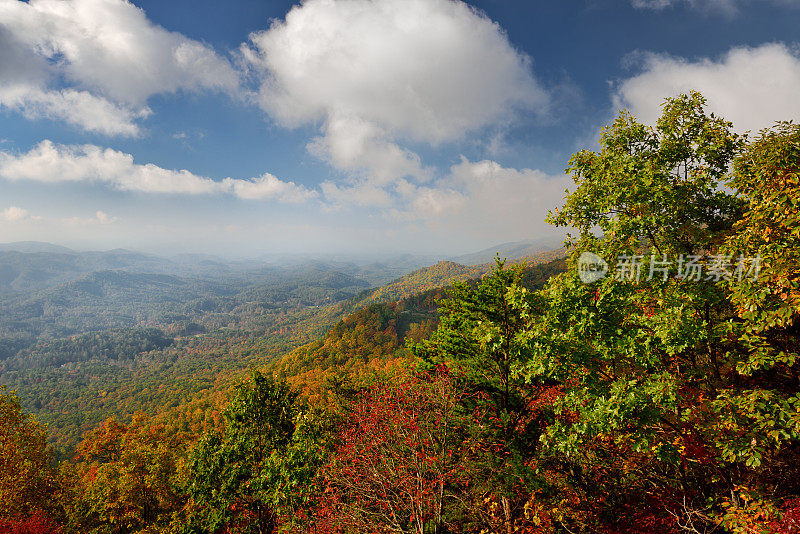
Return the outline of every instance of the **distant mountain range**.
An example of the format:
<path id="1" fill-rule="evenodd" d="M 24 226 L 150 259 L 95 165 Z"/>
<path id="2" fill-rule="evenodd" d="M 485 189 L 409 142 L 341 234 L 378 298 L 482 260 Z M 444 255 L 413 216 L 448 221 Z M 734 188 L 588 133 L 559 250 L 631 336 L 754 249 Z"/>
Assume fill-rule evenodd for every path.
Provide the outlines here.
<path id="1" fill-rule="evenodd" d="M 535 263 L 555 259 L 562 253 L 557 240 L 545 240 L 504 243 L 473 253 L 451 258 L 444 263 L 438 263 L 430 257 L 406 254 L 375 259 L 361 258 L 350 262 L 343 258 L 331 257 L 319 259 L 309 255 L 277 256 L 248 260 L 229 260 L 208 254 L 181 254 L 169 258 L 122 249 L 83 252 L 48 243 L 30 241 L 0 244 L 0 297 L 30 294 L 83 279 L 92 274 L 119 271 L 131 274 L 165 275 L 207 282 L 234 284 L 239 290 L 265 283 L 275 283 L 277 279 L 293 278 L 292 273 L 301 273 L 306 283 L 314 284 L 309 275 L 314 272 L 322 278 L 338 273 L 367 287 L 376 287 L 392 282 L 400 282 L 399 278 L 421 269 L 429 269 L 435 272 L 416 273 L 415 278 L 426 278 L 432 283 L 452 277 L 465 278 L 487 269 L 468 266 L 484 266 L 493 262 L 496 255 L 510 260 L 531 259 Z"/>
<path id="2" fill-rule="evenodd" d="M 21 241 L 23 242 L 4 243 L 0 243 L 0 251 L 12 251 L 28 253 L 48 252 L 57 253 L 75 253 L 72 249 L 58 245 L 44 242 L 30 241 Z"/>
<path id="3" fill-rule="evenodd" d="M 522 258 L 536 256 L 544 252 L 561 250 L 563 244 L 559 238 L 546 238 L 544 239 L 512 242 L 495 245 L 480 251 L 450 258 L 450 261 L 465 265 L 479 265 L 493 262 L 497 255 L 502 259 L 514 260 Z"/>
<path id="4" fill-rule="evenodd" d="M 167 259 L 124 250 L 115 250 L 103 252 L 77 252 L 57 246 L 38 243 L 26 243 L 25 246 L 9 245 L 0 245 L 0 295 L 37 291 L 79 278 L 94 272 L 113 270 L 121 270 L 132 273 L 199 275 L 223 274 L 231 270 L 224 264 L 179 264 Z"/>
<path id="5" fill-rule="evenodd" d="M 364 282 L 366 286 L 381 286 L 419 269 L 435 266 L 436 258 L 403 254 L 375 259 L 363 258 L 348 261 L 343 257 L 316 258 L 310 255 L 287 255 L 266 257 L 250 260 L 230 260 L 207 254 L 181 254 L 169 258 L 121 249 L 105 251 L 80 252 L 58 245 L 33 241 L 0 244 L 0 297 L 31 293 L 77 280 L 93 273 L 115 271 L 138 274 L 156 274 L 203 280 L 234 282 L 240 287 L 255 284 L 280 272 L 314 271 L 320 273 L 342 273 Z M 504 243 L 480 251 L 451 258 L 446 261 L 461 266 L 484 265 L 493 261 L 496 255 L 511 260 L 541 256 L 542 261 L 557 258 L 561 247 L 556 240 L 545 240 Z M 461 272 L 462 276 L 474 273 L 475 269 L 449 267 L 443 270 L 439 264 L 438 271 Z M 433 280 L 441 277 L 434 275 Z"/>

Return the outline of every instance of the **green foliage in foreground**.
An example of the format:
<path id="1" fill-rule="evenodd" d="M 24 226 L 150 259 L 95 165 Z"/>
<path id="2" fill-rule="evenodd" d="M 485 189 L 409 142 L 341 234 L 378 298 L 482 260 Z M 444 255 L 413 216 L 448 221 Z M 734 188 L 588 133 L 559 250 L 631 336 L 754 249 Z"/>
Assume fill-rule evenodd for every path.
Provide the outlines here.
<path id="1" fill-rule="evenodd" d="M 798 307 L 790 292 L 800 276 L 796 227 L 779 233 L 782 245 L 771 249 L 753 241 L 753 233 L 797 217 L 797 201 L 788 201 L 797 182 L 798 127 L 779 126 L 746 146 L 725 121 L 705 114 L 703 97 L 695 93 L 668 100 L 655 130 L 648 129 L 624 113 L 601 137 L 601 152 L 581 152 L 571 160 L 571 169 L 578 185 L 562 210 L 551 215 L 551 222 L 575 227 L 573 266 L 580 252 L 591 251 L 605 257 L 614 270 L 617 254 L 644 256 L 644 270 L 667 254 L 732 256 L 731 276 L 704 276 L 699 280 L 677 277 L 676 266 L 665 275 L 637 281 L 606 278 L 588 287 L 577 279 L 576 271 L 558 278 L 543 291 L 544 311 L 533 314 L 529 359 L 515 371 L 531 383 L 555 381 L 561 389 L 559 401 L 553 404 L 554 418 L 542 436 L 542 452 L 552 459 L 569 464 L 571 483 L 605 496 L 605 514 L 627 507 L 673 519 L 676 524 L 710 529 L 719 525 L 737 533 L 768 528 L 781 506 L 798 495 L 800 412 Z M 761 273 L 753 281 L 740 280 L 733 267 L 738 256 L 762 255 Z M 735 158 L 735 195 L 720 188 Z M 579 519 L 572 519 L 572 528 L 586 528 Z M 644 506 L 654 493 L 660 502 Z M 592 235 L 593 227 L 601 227 L 603 235 Z"/>
<path id="2" fill-rule="evenodd" d="M 322 449 L 318 442 L 317 432 L 308 416 L 295 408 L 296 395 L 286 385 L 254 371 L 251 382 L 238 387 L 224 414 L 224 431 L 207 434 L 199 443 L 190 460 L 188 494 L 197 506 L 195 532 L 216 532 L 224 528 L 234 528 L 238 532 L 272 532 L 279 523 L 290 523 L 300 510 L 307 509 L 316 493 L 313 481 L 322 459 Z"/>
<path id="3" fill-rule="evenodd" d="M 221 532 L 576 533 L 790 533 L 800 518 L 800 127 L 783 123 L 751 140 L 735 135 L 730 124 L 705 112 L 705 99 L 694 93 L 667 100 L 655 129 L 646 127 L 624 112 L 602 135 L 599 150 L 576 153 L 569 166 L 577 187 L 549 221 L 576 229 L 567 271 L 550 278 L 541 288 L 526 283 L 526 274 L 501 263 L 479 281 L 455 284 L 439 304 L 437 325 L 411 302 L 367 306 L 339 323 L 321 341 L 299 348 L 278 367 L 288 382 L 258 372 L 236 389 L 223 414 L 211 414 L 208 429 L 180 434 L 180 426 L 136 417 L 128 427 L 110 420 L 84 438 L 77 463 L 63 466 L 59 498 L 34 501 L 6 520 L 17 528 L 40 516 L 64 522 L 65 532 Z M 26 436 L 16 441 L 4 439 L 3 461 L 9 473 L 29 455 L 41 466 L 49 459 L 39 427 L 22 415 L 13 400 L 0 423 L 0 436 Z M 293 383 L 310 399 L 308 384 L 326 384 L 318 374 L 343 371 L 334 402 L 315 402 L 311 411 Z M 580 281 L 577 262 L 584 251 L 599 255 L 611 265 L 609 275 L 590 284 Z M 640 277 L 614 277 L 619 256 L 641 257 Z M 761 256 L 761 266 L 739 277 L 735 271 L 739 256 Z M 704 273 L 696 279 L 686 274 L 678 255 L 695 256 Z M 16 479 L 17 491 L 37 495 L 37 478 Z M 711 269 L 729 260 L 728 272 Z M 400 333 L 413 339 L 401 348 Z M 293 381 L 295 371 L 308 380 Z"/>

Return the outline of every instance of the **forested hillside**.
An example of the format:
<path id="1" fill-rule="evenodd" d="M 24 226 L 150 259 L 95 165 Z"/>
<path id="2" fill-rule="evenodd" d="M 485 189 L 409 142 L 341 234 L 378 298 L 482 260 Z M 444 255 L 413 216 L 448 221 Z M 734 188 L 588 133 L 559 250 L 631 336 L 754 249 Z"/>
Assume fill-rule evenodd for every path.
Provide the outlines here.
<path id="1" fill-rule="evenodd" d="M 364 291 L 345 274 L 323 275 L 296 295 L 291 282 L 277 292 L 262 286 L 212 298 L 207 314 L 188 315 L 196 330 L 177 320 L 153 329 L 144 325 L 56 340 L 40 339 L 4 358 L 3 379 L 19 390 L 0 394 L 0 531 L 50 533 L 476 533 L 732 533 L 797 533 L 800 522 L 800 126 L 786 122 L 751 137 L 736 135 L 731 124 L 709 113 L 700 93 L 667 99 L 655 128 L 646 127 L 625 111 L 602 133 L 597 150 L 578 151 L 568 163 L 575 187 L 547 221 L 570 230 L 569 257 L 540 263 L 497 261 L 487 268 L 444 263 L 409 274 L 375 291 Z M 281 314 L 257 306 L 261 301 L 288 305 Z"/>
<path id="2" fill-rule="evenodd" d="M 443 261 L 429 267 L 419 269 L 380 287 L 369 295 L 368 300 L 376 302 L 395 302 L 424 291 L 442 288 L 457 281 L 464 281 L 478 278 L 490 272 L 494 264 L 493 259 L 491 262 L 474 265 L 463 265 L 449 261 Z M 541 251 L 532 255 L 514 256 L 510 263 L 518 264 L 527 267 L 548 264 L 546 271 L 553 268 L 557 269 L 564 264 L 565 253 L 563 249 Z M 525 269 L 532 280 L 540 275 L 541 269 Z M 522 250 L 527 253 L 527 248 Z"/>
<path id="3" fill-rule="evenodd" d="M 39 339 L 51 339 L 91 331 L 139 326 L 145 324 L 163 327 L 184 327 L 193 323 L 213 328 L 227 326 L 252 330 L 269 328 L 277 316 L 291 309 L 332 304 L 351 298 L 370 286 L 368 281 L 342 272 L 312 264 L 290 269 L 266 268 L 223 276 L 188 277 L 183 275 L 144 273 L 122 270 L 105 270 L 93 272 L 40 291 L 18 293 L 0 298 L 0 334 L 6 341 L 5 355 L 9 355 L 15 347 L 25 346 Z"/>
<path id="4" fill-rule="evenodd" d="M 202 416 L 175 416 L 191 425 L 215 406 L 201 399 L 227 395 L 227 390 L 252 366 L 260 366 L 320 337 L 351 311 L 358 310 L 376 290 L 367 288 L 370 280 L 385 278 L 395 271 L 391 264 L 367 263 L 361 270 L 335 262 L 305 261 L 285 267 L 249 267 L 245 270 L 206 258 L 182 258 L 195 267 L 188 270 L 194 276 L 135 272 L 157 264 L 163 270 L 175 269 L 175 261 L 123 252 L 79 254 L 46 248 L 44 244 L 29 244 L 21 248 L 32 252 L 10 251 L 18 257 L 33 253 L 28 265 L 38 266 L 49 253 L 98 262 L 119 267 L 119 256 L 127 258 L 129 270 L 118 269 L 92 272 L 39 291 L 21 292 L 1 298 L 0 332 L 0 384 L 17 391 L 25 408 L 35 414 L 50 430 L 50 439 L 61 455 L 70 455 L 84 433 L 112 415 L 126 418 L 138 410 L 158 416 L 192 403 Z M 440 273 L 435 288 L 461 278 L 455 273 Z M 432 286 L 417 280 L 404 286 L 411 294 Z M 353 343 L 365 342 L 364 352 L 373 340 L 363 334 Z M 395 350 L 403 344 L 404 332 L 394 340 Z M 411 258 L 401 258 L 400 265 L 410 265 Z M 463 267 L 478 273 L 486 269 Z"/>
<path id="5" fill-rule="evenodd" d="M 439 288 L 453 281 L 461 281 L 479 277 L 489 270 L 489 265 L 467 266 L 448 261 L 444 261 L 432 266 L 417 270 L 379 288 L 370 295 L 369 299 L 376 302 L 386 302 L 397 301 L 419 292 Z"/>

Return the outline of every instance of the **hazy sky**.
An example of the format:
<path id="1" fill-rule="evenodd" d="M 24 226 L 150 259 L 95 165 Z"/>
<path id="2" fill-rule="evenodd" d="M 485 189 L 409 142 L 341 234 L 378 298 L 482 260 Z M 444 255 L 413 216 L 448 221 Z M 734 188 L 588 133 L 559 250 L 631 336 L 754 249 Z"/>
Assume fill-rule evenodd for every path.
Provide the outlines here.
<path id="1" fill-rule="evenodd" d="M 479 249 L 500 242 L 542 237 L 552 232 L 543 221 L 547 210 L 559 204 L 570 181 L 563 173 L 571 153 L 592 144 L 619 107 L 627 107 L 644 121 L 653 121 L 664 97 L 694 88 L 706 94 L 713 110 L 733 121 L 738 130 L 757 130 L 781 119 L 800 119 L 800 0 L 586 0 L 580 1 L 310 0 L 300 3 L 259 0 L 29 0 L 0 0 L 0 241 L 43 240 L 83 248 L 127 247 L 146 250 L 227 253 L 388 251 L 450 254 Z"/>

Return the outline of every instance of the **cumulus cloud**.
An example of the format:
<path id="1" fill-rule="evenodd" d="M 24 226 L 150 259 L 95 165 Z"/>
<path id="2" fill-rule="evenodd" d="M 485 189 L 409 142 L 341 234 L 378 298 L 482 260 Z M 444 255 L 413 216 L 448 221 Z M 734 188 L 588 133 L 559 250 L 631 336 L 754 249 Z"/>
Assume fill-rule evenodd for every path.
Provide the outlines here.
<path id="1" fill-rule="evenodd" d="M 55 90 L 46 90 L 26 84 L 12 84 L 10 85 L 0 85 L 0 106 L 19 112 L 28 119 L 38 119 L 42 118 L 62 121 L 85 130 L 106 135 L 137 136 L 141 131 L 136 121 L 146 117 L 151 113 L 146 107 L 135 110 L 115 104 L 103 98 L 95 96 L 88 92 L 71 89 Z"/>
<path id="2" fill-rule="evenodd" d="M 614 103 L 617 108 L 626 107 L 641 121 L 652 125 L 657 118 L 664 98 L 694 89 L 700 91 L 708 100 L 709 108 L 717 114 L 733 122 L 735 128 L 740 131 L 756 131 L 770 126 L 777 120 L 800 120 L 800 100 L 797 95 L 800 84 L 800 52 L 779 42 L 753 47 L 735 47 L 717 60 L 705 58 L 693 60 L 657 54 L 644 54 L 641 58 L 641 73 L 620 82 L 615 90 Z"/>
<path id="3" fill-rule="evenodd" d="M 463 2 L 452 0 L 309 0 L 291 10 L 283 20 L 274 22 L 267 30 L 252 34 L 241 50 L 243 60 L 260 85 L 254 97 L 257 103 L 283 126 L 292 127 L 307 124 L 320 125 L 321 135 L 309 144 L 309 151 L 358 179 L 356 183 L 340 187 L 330 183 L 322 188 L 330 199 L 340 199 L 348 189 L 359 193 L 354 201 L 385 203 L 387 193 L 400 179 L 430 180 L 432 172 L 409 147 L 408 143 L 438 144 L 463 138 L 470 131 L 506 123 L 517 109 L 547 110 L 549 96 L 532 75 L 530 58 L 514 48 L 498 25 Z"/>
<path id="4" fill-rule="evenodd" d="M 456 230 L 477 238 L 494 239 L 503 236 L 508 239 L 524 238 L 542 233 L 547 226 L 543 219 L 548 211 L 563 204 L 566 189 L 572 180 L 566 175 L 551 176 L 538 170 L 507 168 L 492 160 L 472 162 L 463 157 L 461 162 L 451 167 L 447 176 L 433 185 L 417 186 L 406 184 L 401 188 L 409 200 L 406 209 L 391 210 L 391 215 L 402 220 L 426 220 L 431 226 Z"/>
<path id="5" fill-rule="evenodd" d="M 57 145 L 46 139 L 26 153 L 16 154 L 0 151 L 0 178 L 19 181 L 24 180 L 52 183 L 63 182 L 85 182 L 104 183 L 118 190 L 151 193 L 193 194 L 231 194 L 243 199 L 256 200 L 273 200 L 283 202 L 302 202 L 316 196 L 316 193 L 292 182 L 284 182 L 269 174 L 248 180 L 228 178 L 218 181 L 196 175 L 187 170 L 170 170 L 151 164 L 135 164 L 132 155 L 111 149 L 90 145 Z"/>
<path id="6" fill-rule="evenodd" d="M 0 212 L 0 219 L 9 222 L 17 222 L 25 220 L 40 220 L 42 217 L 31 215 L 26 209 L 15 206 L 9 206 Z"/>
<path id="7" fill-rule="evenodd" d="M 338 168 L 351 172 L 354 176 L 358 176 L 377 186 L 386 186 L 405 176 L 412 176 L 421 180 L 427 179 L 432 171 L 423 167 L 420 157 L 412 151 L 404 148 L 389 140 L 390 136 L 378 125 L 355 116 L 343 116 L 337 113 L 331 113 L 324 125 L 324 135 L 316 138 L 308 145 L 308 151 Z"/>
<path id="8" fill-rule="evenodd" d="M 241 199 L 254 200 L 268 200 L 273 199 L 285 202 L 300 203 L 317 196 L 316 192 L 307 189 L 292 182 L 285 182 L 268 173 L 265 173 L 261 176 L 248 180 L 225 178 L 221 183 L 222 189 L 230 192 Z"/>
<path id="9" fill-rule="evenodd" d="M 462 211 L 472 199 L 468 188 L 463 192 L 454 189 L 445 181 L 432 187 L 428 186 L 416 186 L 406 182 L 401 184 L 399 189 L 403 196 L 409 199 L 409 211 L 405 214 L 407 218 L 417 218 L 428 219 L 446 216 Z M 396 212 L 402 216 L 402 212 Z"/>
<path id="10" fill-rule="evenodd" d="M 44 117 L 64 121 L 90 131 L 111 135 L 136 135 L 140 132 L 136 121 L 148 115 L 147 99 L 154 94 L 188 90 L 236 91 L 239 81 L 237 72 L 230 63 L 204 44 L 151 23 L 142 10 L 125 0 L 5 0 L 0 8 L 0 105 L 19 112 L 30 118 Z"/>

